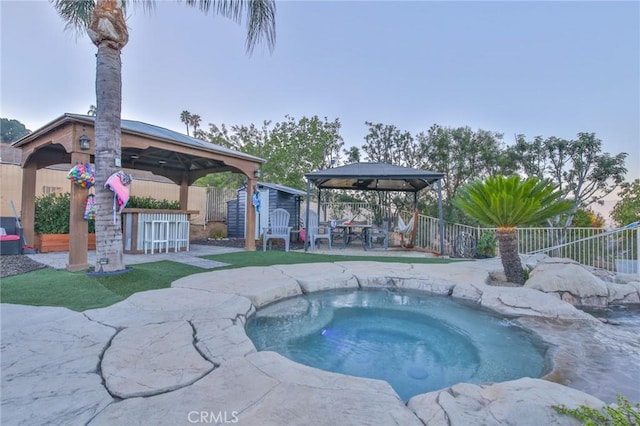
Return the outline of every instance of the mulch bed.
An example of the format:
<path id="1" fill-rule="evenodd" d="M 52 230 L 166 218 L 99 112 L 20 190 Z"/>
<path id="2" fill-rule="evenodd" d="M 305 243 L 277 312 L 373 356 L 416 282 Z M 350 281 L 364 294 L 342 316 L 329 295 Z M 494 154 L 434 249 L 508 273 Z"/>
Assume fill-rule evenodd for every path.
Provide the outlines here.
<path id="1" fill-rule="evenodd" d="M 245 240 L 240 238 L 227 238 L 223 239 L 192 240 L 191 244 L 207 245 L 243 249 L 245 246 Z M 273 244 L 272 249 L 284 250 L 284 242 L 281 240 L 270 240 Z M 290 242 L 290 250 L 300 250 L 304 249 L 304 243 L 300 242 Z M 262 246 L 261 241 L 256 241 L 256 248 L 261 250 Z"/>
<path id="2" fill-rule="evenodd" d="M 46 268 L 47 265 L 37 262 L 25 255 L 2 255 L 0 258 L 0 278 L 2 278 L 25 273 L 40 269 Z"/>

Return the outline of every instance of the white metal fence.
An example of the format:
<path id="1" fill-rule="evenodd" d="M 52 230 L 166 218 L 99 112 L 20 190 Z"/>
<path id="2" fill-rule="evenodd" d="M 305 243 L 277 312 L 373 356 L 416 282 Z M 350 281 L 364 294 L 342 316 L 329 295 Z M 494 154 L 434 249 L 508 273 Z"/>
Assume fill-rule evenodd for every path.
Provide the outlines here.
<path id="1" fill-rule="evenodd" d="M 523 254 L 544 253 L 554 257 L 570 258 L 582 264 L 617 272 L 630 273 L 640 273 L 640 260 L 638 256 L 638 248 L 640 244 L 640 236 L 637 222 L 622 228 L 613 230 L 602 228 L 561 228 L 541 227 L 517 228 L 519 253 Z M 495 228 L 474 227 L 461 224 L 445 222 L 443 234 L 443 255 L 470 257 L 476 255 L 476 245 L 485 233 L 494 234 Z M 388 212 L 376 211 L 369 203 L 322 203 L 321 208 L 321 220 L 343 219 L 367 221 L 372 224 L 378 218 L 388 218 L 396 227 L 398 215 L 402 216 L 404 222 L 408 223 L 412 214 L 408 212 L 400 212 L 390 216 Z M 418 215 L 415 246 L 441 253 L 439 223 L 437 218 L 422 215 Z"/>
<path id="2" fill-rule="evenodd" d="M 555 257 L 565 257 L 573 259 L 583 264 L 617 272 L 628 273 L 638 273 L 640 269 L 640 260 L 638 256 L 638 248 L 640 244 L 640 235 L 637 222 L 618 229 L 608 230 L 601 228 L 575 228 L 559 229 L 553 228 L 552 232 L 547 233 L 545 242 L 545 235 L 538 228 L 532 228 L 537 232 L 523 236 L 519 235 L 519 241 L 523 240 L 530 243 L 532 249 L 525 253 L 545 253 Z"/>
<path id="3" fill-rule="evenodd" d="M 376 222 L 375 221 L 376 214 L 374 206 L 373 206 L 366 202 L 322 202 L 320 206 L 320 211 L 319 220 L 323 222 L 327 222 L 331 220 L 366 221 L 370 223 Z"/>
<path id="4" fill-rule="evenodd" d="M 519 253 L 524 254 L 545 253 L 553 257 L 570 258 L 582 264 L 616 272 L 633 273 L 640 271 L 640 260 L 638 256 L 638 246 L 640 246 L 640 236 L 637 222 L 612 231 L 602 228 L 560 228 L 544 227 L 518 228 L 517 233 Z M 444 254 L 451 256 L 471 256 L 475 254 L 475 246 L 485 232 L 495 233 L 495 228 L 472 227 L 464 225 L 444 222 Z M 428 248 L 440 252 L 438 219 L 436 218 L 419 215 L 415 246 Z"/>

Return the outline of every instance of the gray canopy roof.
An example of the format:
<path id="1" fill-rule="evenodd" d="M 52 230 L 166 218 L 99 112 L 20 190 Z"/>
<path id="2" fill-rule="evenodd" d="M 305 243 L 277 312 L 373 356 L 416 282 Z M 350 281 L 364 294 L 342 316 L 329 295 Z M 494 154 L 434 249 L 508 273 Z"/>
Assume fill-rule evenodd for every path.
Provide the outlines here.
<path id="1" fill-rule="evenodd" d="M 314 184 L 318 189 L 318 210 L 320 205 L 320 194 L 322 189 L 339 189 L 369 191 L 394 191 L 413 192 L 415 208 L 417 209 L 417 192 L 435 183 L 438 195 L 439 228 L 440 252 L 444 253 L 444 227 L 440 179 L 444 178 L 444 173 L 415 169 L 383 163 L 362 162 L 305 174 L 307 181 L 307 211 L 305 224 L 309 222 L 311 184 Z M 305 239 L 305 250 L 308 250 L 309 241 Z"/>
<path id="2" fill-rule="evenodd" d="M 394 191 L 417 192 L 425 188 L 443 177 L 443 173 L 403 167 L 385 163 L 378 163 L 365 162 L 361 163 L 355 163 L 339 167 L 322 170 L 306 174 L 306 179 L 320 189 L 344 189 L 374 191 Z"/>

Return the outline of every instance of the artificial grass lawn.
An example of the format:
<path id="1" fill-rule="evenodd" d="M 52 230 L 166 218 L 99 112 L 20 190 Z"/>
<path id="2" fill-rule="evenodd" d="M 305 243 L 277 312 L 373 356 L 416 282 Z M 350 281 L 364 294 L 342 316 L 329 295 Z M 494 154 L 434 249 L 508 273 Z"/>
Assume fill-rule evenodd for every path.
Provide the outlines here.
<path id="1" fill-rule="evenodd" d="M 137 292 L 156 289 L 169 288 L 173 281 L 192 274 L 210 271 L 205 269 L 170 261 L 132 265 L 132 271 L 124 274 L 107 277 L 89 277 L 83 272 L 73 273 L 61 270 L 43 269 L 2 279 L 0 286 L 0 302 L 7 303 L 41 306 L 58 306 L 80 311 L 108 306 L 120 301 Z M 239 268 L 251 266 L 268 266 L 272 265 L 346 261 L 372 261 L 406 263 L 448 263 L 453 260 L 432 258 L 391 257 L 326 255 L 277 251 L 257 252 L 239 252 L 206 256 L 209 259 L 230 264 L 214 270 Z"/>
<path id="2" fill-rule="evenodd" d="M 296 252 L 274 251 L 236 252 L 223 254 L 204 256 L 205 258 L 222 262 L 229 263 L 231 266 L 215 269 L 226 269 L 253 266 L 267 266 L 284 264 L 318 263 L 325 262 L 366 261 L 401 263 L 448 263 L 458 261 L 449 259 L 433 258 L 404 257 L 386 256 L 358 256 L 330 255 Z"/>

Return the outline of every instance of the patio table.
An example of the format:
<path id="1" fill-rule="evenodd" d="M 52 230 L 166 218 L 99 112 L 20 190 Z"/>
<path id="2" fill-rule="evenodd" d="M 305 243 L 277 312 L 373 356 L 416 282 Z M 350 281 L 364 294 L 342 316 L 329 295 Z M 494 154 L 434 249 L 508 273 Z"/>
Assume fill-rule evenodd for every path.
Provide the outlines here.
<path id="1" fill-rule="evenodd" d="M 342 248 L 346 248 L 353 240 L 360 240 L 365 250 L 367 249 L 367 236 L 369 231 L 372 227 L 372 225 L 357 223 L 350 223 L 346 223 L 338 224 L 335 227 L 342 230 L 343 238 L 343 244 Z"/>

